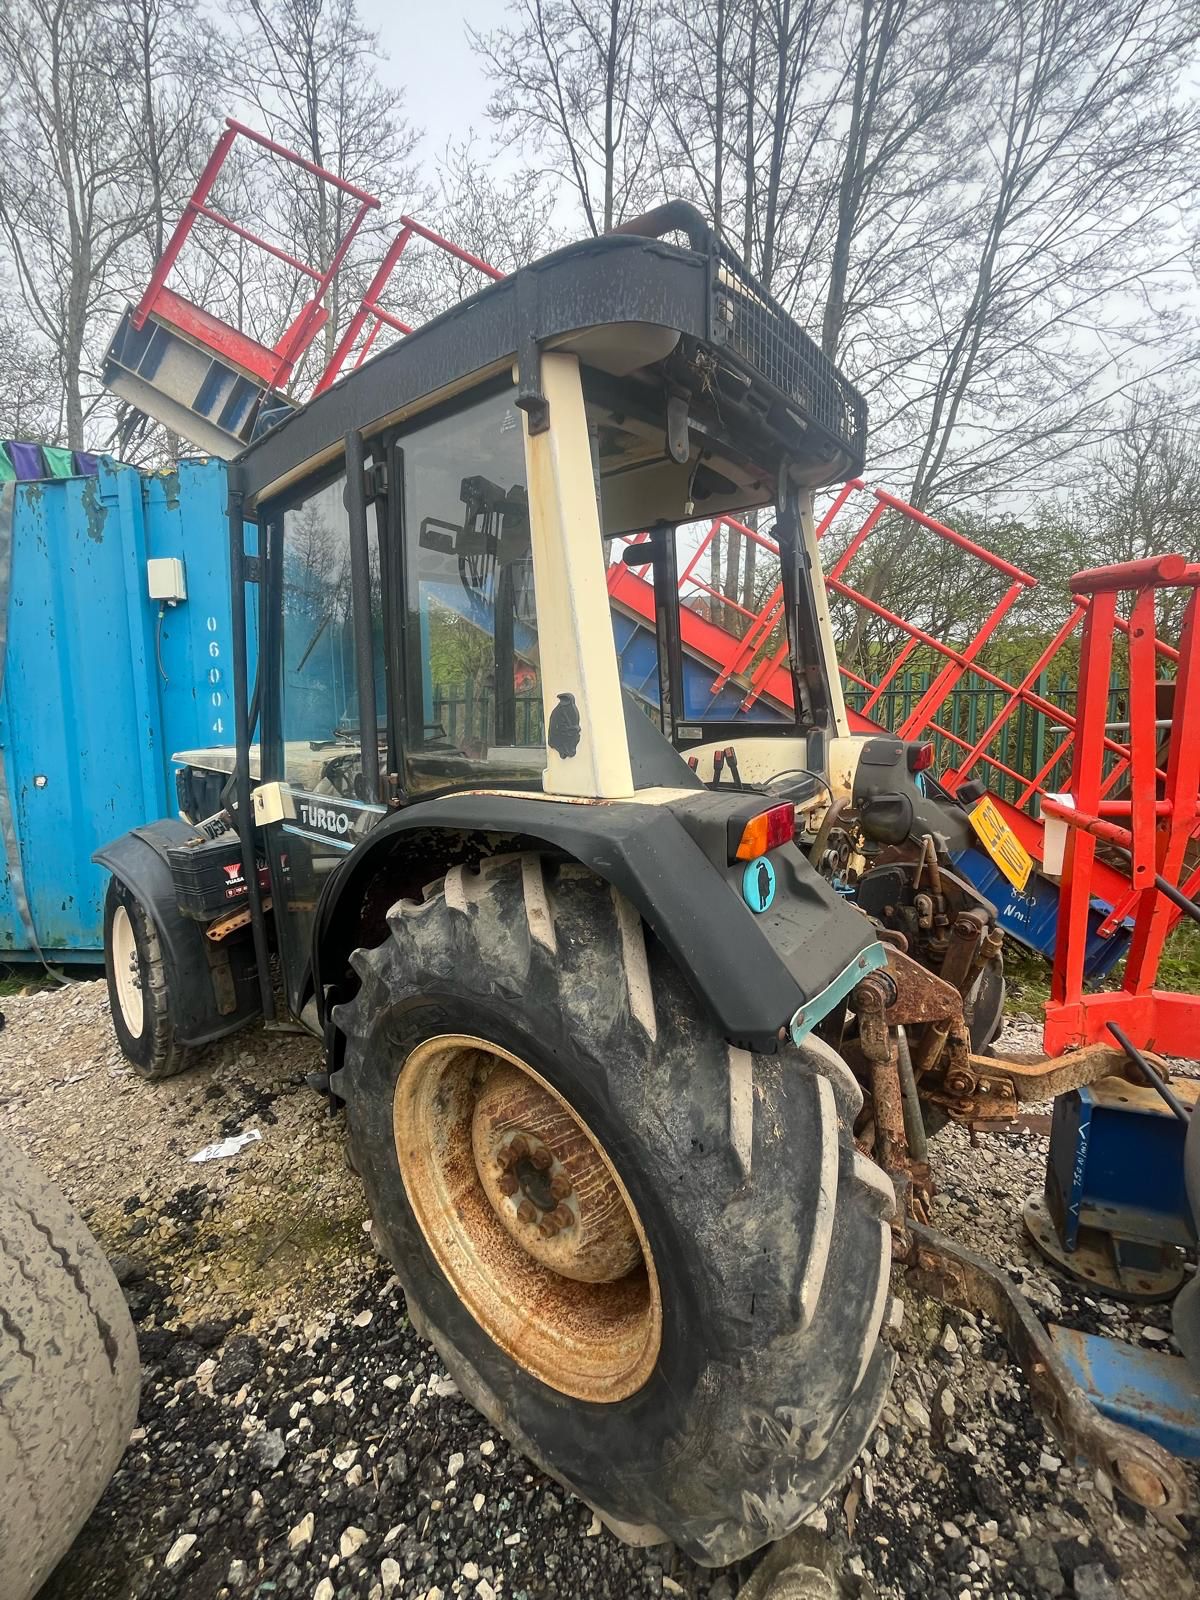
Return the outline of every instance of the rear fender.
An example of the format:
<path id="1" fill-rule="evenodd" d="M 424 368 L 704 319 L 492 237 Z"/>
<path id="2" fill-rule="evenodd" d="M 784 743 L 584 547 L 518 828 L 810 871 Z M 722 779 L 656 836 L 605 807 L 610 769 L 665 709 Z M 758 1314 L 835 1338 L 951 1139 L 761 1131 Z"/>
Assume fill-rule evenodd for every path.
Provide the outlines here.
<path id="1" fill-rule="evenodd" d="M 723 868 L 697 842 L 702 829 L 689 811 L 714 799 L 706 792 L 680 791 L 678 815 L 672 805 L 619 801 L 554 801 L 509 794 L 463 793 L 413 805 L 379 823 L 327 882 L 317 911 L 312 958 L 317 1000 L 323 1022 L 327 1002 L 347 997 L 348 959 L 355 948 L 386 937 L 386 911 L 395 898 L 413 895 L 452 865 L 502 850 L 538 850 L 579 861 L 628 898 L 679 967 L 725 1037 L 740 1048 L 775 1053 L 797 1014 L 819 1020 L 821 998 L 838 979 L 882 963 L 871 925 L 832 891 L 791 844 L 772 856 L 782 888 L 770 915 L 753 914 Z"/>
<path id="2" fill-rule="evenodd" d="M 180 1044 L 202 1045 L 232 1033 L 261 1012 L 253 950 L 248 944 L 230 940 L 218 945 L 207 939 L 201 924 L 179 912 L 166 849 L 195 835 L 195 829 L 182 821 L 166 819 L 130 831 L 98 850 L 91 859 L 104 866 L 142 902 L 155 924 L 163 954 L 171 1015 Z"/>

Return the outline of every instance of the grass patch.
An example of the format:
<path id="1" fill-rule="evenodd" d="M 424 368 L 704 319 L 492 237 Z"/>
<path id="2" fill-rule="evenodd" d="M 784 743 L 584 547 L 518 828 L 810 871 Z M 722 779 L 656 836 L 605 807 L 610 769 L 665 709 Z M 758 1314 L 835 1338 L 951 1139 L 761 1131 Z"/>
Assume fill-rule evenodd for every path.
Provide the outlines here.
<path id="1" fill-rule="evenodd" d="M 1021 1013 L 1028 1014 L 1040 1021 L 1044 1004 L 1049 999 L 1051 968 L 1047 961 L 1010 938 L 1005 938 L 1004 963 L 1006 985 L 1005 1014 L 1011 1016 Z"/>
<path id="2" fill-rule="evenodd" d="M 73 963 L 61 969 L 61 977 L 57 977 L 38 962 L 0 964 L 0 997 L 19 996 L 69 986 L 71 982 L 91 981 L 104 975 L 103 964 L 89 961 L 85 963 Z"/>
<path id="3" fill-rule="evenodd" d="M 1159 967 L 1158 986 L 1169 991 L 1200 994 L 1200 926 L 1185 917 L 1176 928 L 1166 942 Z"/>
<path id="4" fill-rule="evenodd" d="M 1043 1006 L 1050 996 L 1051 964 L 1010 939 L 1006 939 L 1004 955 L 1007 989 L 1005 1014 L 1028 1013 L 1040 1020 Z M 1200 994 L 1200 926 L 1185 918 L 1176 927 L 1166 941 L 1160 962 L 1156 985 L 1166 991 Z M 1102 990 L 1114 990 L 1120 987 L 1124 966 L 1123 959 L 1097 987 Z"/>
<path id="5" fill-rule="evenodd" d="M 12 997 L 58 987 L 53 979 L 40 965 L 28 964 L 0 966 L 0 997 Z"/>

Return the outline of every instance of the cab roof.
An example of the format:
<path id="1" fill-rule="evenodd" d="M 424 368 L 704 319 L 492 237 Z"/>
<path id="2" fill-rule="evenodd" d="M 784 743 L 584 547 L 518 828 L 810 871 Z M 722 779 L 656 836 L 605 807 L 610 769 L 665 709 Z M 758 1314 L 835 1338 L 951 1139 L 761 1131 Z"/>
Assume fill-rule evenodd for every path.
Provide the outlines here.
<path id="1" fill-rule="evenodd" d="M 347 433 L 358 431 L 368 438 L 519 363 L 518 401 L 535 431 L 546 422 L 540 387 L 540 351 L 550 348 L 575 351 L 584 365 L 618 379 L 658 375 L 673 393 L 686 392 L 690 383 L 713 387 L 749 413 L 814 486 L 858 475 L 864 466 L 866 403 L 813 341 L 710 234 L 708 249 L 689 248 L 632 233 L 612 233 L 565 247 L 488 286 L 402 338 L 271 429 L 231 463 L 231 477 L 252 509 L 341 455 Z"/>

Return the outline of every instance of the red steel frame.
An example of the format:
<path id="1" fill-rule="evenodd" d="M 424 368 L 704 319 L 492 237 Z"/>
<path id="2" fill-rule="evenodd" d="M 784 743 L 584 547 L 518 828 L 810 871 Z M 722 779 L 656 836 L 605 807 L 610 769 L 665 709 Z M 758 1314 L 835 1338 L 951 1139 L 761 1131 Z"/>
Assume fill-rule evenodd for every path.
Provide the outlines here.
<path id="1" fill-rule="evenodd" d="M 1082 642 L 1076 736 L 1070 794 L 1074 808 L 1049 802 L 1045 810 L 1068 824 L 1051 998 L 1046 1007 L 1043 1044 L 1050 1055 L 1094 1041 L 1110 1042 L 1106 1024 L 1116 1021 L 1139 1047 L 1193 1056 L 1200 1023 L 1200 996 L 1166 992 L 1153 987 L 1164 941 L 1179 912 L 1154 884 L 1156 875 L 1193 896 L 1200 885 L 1200 869 L 1181 884 L 1188 846 L 1200 823 L 1200 564 L 1190 566 L 1178 555 L 1078 573 L 1071 588 L 1089 598 Z M 1083 972 L 1093 865 L 1098 837 L 1122 847 L 1131 854 L 1134 932 L 1119 991 L 1085 994 Z M 1127 630 L 1129 644 L 1130 800 L 1112 801 L 1102 780 L 1107 707 L 1118 594 L 1127 589 L 1135 594 Z M 1190 587 L 1178 648 L 1173 711 L 1164 774 L 1157 765 L 1155 608 L 1158 591 L 1172 586 Z"/>
<path id="2" fill-rule="evenodd" d="M 376 197 L 232 118 L 227 118 L 224 130 L 199 179 L 132 317 L 132 325 L 139 330 L 156 310 L 167 321 L 239 365 L 247 366 L 269 390 L 286 384 L 296 364 L 327 319 L 324 299 L 367 215 L 381 204 Z M 311 174 L 320 182 L 330 184 L 359 202 L 355 215 L 338 242 L 328 267 L 320 270 L 238 224 L 208 204 L 208 198 L 233 145 L 239 135 Z M 166 288 L 166 281 L 195 224 L 202 217 L 222 227 L 313 280 L 317 287 L 294 321 L 271 350 L 187 302 Z"/>
<path id="3" fill-rule="evenodd" d="M 286 385 L 297 363 L 329 318 L 324 300 L 368 214 L 381 204 L 374 195 L 230 117 L 130 320 L 139 330 L 153 313 L 254 375 L 268 390 Z M 337 243 L 328 268 L 320 270 L 222 214 L 208 203 L 210 194 L 237 137 L 241 136 L 358 200 L 358 210 Z M 202 217 L 273 256 L 315 283 L 315 291 L 271 350 L 166 288 L 167 279 L 196 223 Z M 381 306 L 381 295 L 411 238 L 418 236 L 495 281 L 505 276 L 485 261 L 408 216 L 401 215 L 401 227 L 314 388 L 314 397 L 334 383 L 369 319 L 374 319 L 354 362 L 355 368 L 363 361 L 384 325 L 404 335 L 413 328 Z"/>
<path id="4" fill-rule="evenodd" d="M 369 318 L 375 319 L 353 363 L 356 369 L 367 356 L 381 328 L 387 326 L 402 334 L 412 333 L 412 327 L 384 309 L 381 304 L 382 295 L 406 247 L 414 236 L 424 239 L 493 280 L 501 280 L 505 275 L 485 261 L 409 217 L 402 214 L 400 229 L 313 391 L 314 396 L 323 392 L 336 380 Z"/>
<path id="5" fill-rule="evenodd" d="M 940 781 L 952 792 L 979 766 L 1013 780 L 1019 787 L 1016 803 L 992 796 L 1034 859 L 1043 860 L 1043 829 L 1040 817 L 1051 775 L 1077 747 L 1078 717 L 1039 695 L 1034 687 L 1047 666 L 1090 616 L 1093 598 L 1077 594 L 1060 627 L 1019 682 L 1013 684 L 981 665 L 978 655 L 1022 595 L 1037 585 L 1033 577 L 947 525 L 932 518 L 889 493 L 854 480 L 841 488 L 815 529 L 818 540 L 824 538 L 852 497 L 870 497 L 865 516 L 826 576 L 827 588 L 901 631 L 907 638 L 875 683 L 841 665 L 842 677 L 868 692 L 860 712 L 848 713 L 857 732 L 873 728 L 870 714 L 919 646 L 931 650 L 946 663 L 896 732 L 905 739 L 932 738 L 938 753 Z M 848 568 L 889 512 L 901 515 L 989 567 L 1007 583 L 974 639 L 961 650 L 937 639 L 845 581 Z M 683 608 L 683 626 L 696 617 L 689 642 L 714 662 L 713 696 L 735 677 L 747 687 L 740 707 L 747 710 L 762 695 L 790 705 L 792 687 L 785 667 L 787 640 L 770 649 L 770 641 L 782 617 L 783 591 L 777 584 L 757 613 L 727 596 L 700 576 L 701 563 L 722 529 L 729 529 L 774 555 L 779 551 L 774 540 L 731 517 L 719 516 L 709 525 L 680 576 L 679 589 L 710 595 L 722 618 L 733 612 L 746 623 L 741 638 Z M 992 751 L 998 736 L 1023 703 L 1039 714 L 1055 733 L 1050 754 L 1033 775 L 1014 769 Z M 937 720 L 956 686 L 969 674 L 1003 695 L 999 710 L 973 744 Z M 1124 922 L 1141 896 L 1139 887 L 1105 861 L 1093 859 L 1090 869 L 1091 892 L 1113 906 L 1099 932 L 1110 935 Z M 1101 810 L 1119 812 L 1124 803 L 1110 798 L 1114 789 L 1130 781 L 1134 746 L 1112 738 L 1102 734 L 1099 791 Z M 653 594 L 640 569 L 617 563 L 608 568 L 611 599 L 653 620 Z M 1150 654 L 1177 668 L 1181 653 L 1155 637 L 1150 629 Z M 1111 628 L 1130 637 L 1133 624 L 1112 608 Z M 1169 906 L 1166 926 L 1171 927 L 1181 913 Z M 1166 776 L 1155 766 L 1157 781 Z"/>
<path id="6" fill-rule="evenodd" d="M 936 748 L 940 782 L 952 792 L 980 766 L 1013 780 L 1019 787 L 1015 803 L 993 793 L 992 798 L 1036 862 L 1043 858 L 1043 828 L 1039 819 L 1051 776 L 1073 749 L 1078 718 L 1037 693 L 1034 687 L 1042 673 L 1088 616 L 1092 600 L 1077 595 L 1067 617 L 1021 680 L 1015 685 L 981 665 L 977 655 L 1022 594 L 1036 586 L 1036 579 L 950 527 L 925 515 L 891 494 L 854 480 L 840 491 L 816 529 L 818 539 L 825 536 L 852 495 L 866 493 L 875 501 L 827 577 L 828 588 L 908 635 L 906 642 L 875 684 L 842 667 L 844 677 L 870 692 L 861 710 L 868 715 L 919 645 L 927 646 L 947 663 L 895 733 L 905 739 L 931 738 Z M 842 575 L 889 510 L 911 520 L 1011 580 L 972 642 L 961 651 L 933 637 L 845 582 Z M 1032 777 L 1006 764 L 992 749 L 999 734 L 1023 704 L 1040 715 L 1048 728 L 1058 729 L 1051 753 Z M 973 744 L 936 719 L 953 691 L 967 673 L 1004 696 L 1000 710 Z M 1102 860 L 1093 863 L 1092 892 L 1113 907 L 1098 931 L 1106 937 L 1123 923 L 1138 893 L 1125 877 Z M 1130 778 L 1131 747 L 1104 734 L 1102 748 L 1108 767 L 1100 781 L 1103 797 Z M 1154 655 L 1175 664 L 1179 653 L 1152 635 Z M 1112 622 L 1116 631 L 1128 634 L 1130 625 L 1114 611 Z M 1172 911 L 1172 926 L 1180 913 Z"/>

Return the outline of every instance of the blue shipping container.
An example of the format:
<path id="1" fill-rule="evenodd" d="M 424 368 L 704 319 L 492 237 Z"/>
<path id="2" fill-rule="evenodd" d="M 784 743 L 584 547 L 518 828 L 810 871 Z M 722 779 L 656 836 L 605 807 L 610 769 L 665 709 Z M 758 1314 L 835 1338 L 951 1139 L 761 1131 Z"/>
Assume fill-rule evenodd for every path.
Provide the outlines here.
<path id="1" fill-rule="evenodd" d="M 96 960 L 101 952 L 105 872 L 89 860 L 94 850 L 117 834 L 177 811 L 171 753 L 183 748 L 234 743 L 230 704 L 231 646 L 225 468 L 221 462 L 185 462 L 169 473 L 152 474 L 102 461 L 97 476 L 5 485 L 0 493 L 0 621 L 0 747 L 0 822 L 5 868 L 0 890 L 0 959 Z M 175 556 L 183 565 L 187 599 L 163 606 L 148 595 L 147 560 Z M 251 654 L 257 652 L 250 606 Z"/>

